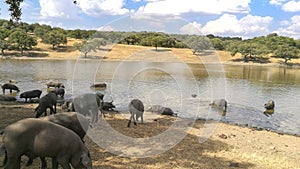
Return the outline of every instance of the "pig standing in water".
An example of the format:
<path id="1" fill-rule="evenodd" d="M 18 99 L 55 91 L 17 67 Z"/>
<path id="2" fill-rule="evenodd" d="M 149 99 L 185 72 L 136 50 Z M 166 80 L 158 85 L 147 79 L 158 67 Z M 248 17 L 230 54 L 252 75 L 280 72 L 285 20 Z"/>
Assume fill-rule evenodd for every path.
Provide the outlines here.
<path id="1" fill-rule="evenodd" d="M 30 99 L 37 97 L 39 99 L 42 92 L 41 90 L 30 90 L 32 91 L 27 91 L 20 94 L 20 98 L 25 98 L 25 102 L 27 102 L 28 97 Z"/>
<path id="2" fill-rule="evenodd" d="M 222 116 L 225 116 L 227 111 L 227 101 L 224 99 L 218 99 L 216 100 L 215 100 L 211 103 L 209 105 L 220 110 L 222 110 Z"/>
<path id="3" fill-rule="evenodd" d="M 268 101 L 268 102 L 264 104 L 265 109 L 267 109 L 262 113 L 265 115 L 269 117 L 270 115 L 274 114 L 275 102 L 272 100 Z"/>
<path id="4" fill-rule="evenodd" d="M 270 109 L 274 109 L 275 105 L 275 102 L 272 100 L 268 101 L 268 102 L 264 104 L 264 106 L 267 110 Z"/>
<path id="5" fill-rule="evenodd" d="M 62 83 L 54 81 L 49 81 L 46 83 L 47 87 L 48 88 L 52 87 L 56 88 L 60 88 L 60 87 L 64 88 L 64 85 Z"/>
<path id="6" fill-rule="evenodd" d="M 4 129 L 3 136 L 3 142 L 7 152 L 8 161 L 4 167 L 6 169 L 20 169 L 20 163 L 22 155 L 26 155 L 31 158 L 40 157 L 51 157 L 53 160 L 53 169 L 57 169 L 59 163 L 63 169 L 71 169 L 69 162 L 75 168 L 84 167 L 90 169 L 92 168 L 92 161 L 90 157 L 89 152 L 78 135 L 77 135 L 72 131 L 66 128 L 48 121 L 37 119 L 32 118 L 28 118 L 19 121 L 10 125 Z"/>
<path id="7" fill-rule="evenodd" d="M 3 84 L 2 87 L 3 94 L 4 94 L 6 89 L 10 90 L 10 92 L 11 94 L 13 89 L 14 90 L 18 92 L 20 92 L 19 88 L 15 85 L 14 84 L 6 83 L 7 84 Z"/>

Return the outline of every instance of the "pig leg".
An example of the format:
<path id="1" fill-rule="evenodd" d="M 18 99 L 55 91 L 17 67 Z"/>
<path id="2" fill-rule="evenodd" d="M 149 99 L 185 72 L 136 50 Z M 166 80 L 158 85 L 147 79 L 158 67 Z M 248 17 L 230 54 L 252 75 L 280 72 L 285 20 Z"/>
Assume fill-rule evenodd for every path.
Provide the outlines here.
<path id="1" fill-rule="evenodd" d="M 143 123 L 143 115 L 141 115 L 141 123 Z"/>
<path id="2" fill-rule="evenodd" d="M 50 108 L 50 114 L 55 114 L 56 113 L 53 108 L 52 106 L 48 108 Z"/>
<path id="3" fill-rule="evenodd" d="M 42 113 L 36 113 L 35 118 L 36 118 L 40 117 Z"/>
<path id="4" fill-rule="evenodd" d="M 45 158 L 46 157 L 40 157 L 41 163 L 41 169 L 46 169 L 47 168 L 47 164 Z M 26 166 L 28 166 L 32 165 L 33 161 L 33 158 L 29 157 L 29 159 L 26 164 Z"/>
<path id="5" fill-rule="evenodd" d="M 131 120 L 134 119 L 134 116 L 135 115 L 131 114 L 130 119 L 129 119 L 127 127 L 130 127 Z M 136 120 L 134 120 L 134 121 L 135 121 Z"/>
<path id="6" fill-rule="evenodd" d="M 92 121 L 97 122 L 98 122 L 98 114 L 99 116 L 98 112 L 96 113 L 92 113 L 92 119 L 95 119 Z"/>
<path id="7" fill-rule="evenodd" d="M 137 122 L 139 117 L 139 116 L 136 115 L 135 118 Z"/>
<path id="8" fill-rule="evenodd" d="M 60 163 L 60 165 L 61 165 L 63 169 L 71 169 L 70 165 L 67 163 Z"/>
<path id="9" fill-rule="evenodd" d="M 33 158 L 29 157 L 28 162 L 27 160 L 26 166 L 28 166 L 32 165 L 33 161 Z"/>
<path id="10" fill-rule="evenodd" d="M 45 158 L 46 157 L 40 157 L 41 163 L 41 169 L 47 169 L 47 164 Z"/>
<path id="11" fill-rule="evenodd" d="M 14 156 L 12 157 L 8 157 L 8 161 L 4 167 L 4 169 L 20 169 L 21 156 Z"/>
<path id="12" fill-rule="evenodd" d="M 47 107 L 46 110 L 44 112 L 44 116 L 47 116 Z"/>
<path id="13" fill-rule="evenodd" d="M 54 114 L 56 114 L 56 103 L 54 106 Z"/>
<path id="14" fill-rule="evenodd" d="M 58 169 L 58 163 L 56 159 L 57 158 L 52 158 L 52 168 L 54 169 Z"/>
<path id="15" fill-rule="evenodd" d="M 4 167 L 6 165 L 7 161 L 7 151 L 5 150 L 4 158 L 3 161 L 2 166 Z"/>
<path id="16" fill-rule="evenodd" d="M 104 119 L 105 117 L 104 111 L 99 109 L 100 115 L 104 115 L 103 116 Z"/>
<path id="17" fill-rule="evenodd" d="M 61 166 L 63 169 L 71 169 L 70 165 L 69 164 L 68 160 L 62 159 L 58 159 L 57 161 Z"/>
<path id="18" fill-rule="evenodd" d="M 135 119 L 133 114 L 133 117 L 134 125 L 137 125 L 137 120 L 138 122 L 137 118 L 138 119 L 137 115 L 135 115 L 136 117 Z"/>

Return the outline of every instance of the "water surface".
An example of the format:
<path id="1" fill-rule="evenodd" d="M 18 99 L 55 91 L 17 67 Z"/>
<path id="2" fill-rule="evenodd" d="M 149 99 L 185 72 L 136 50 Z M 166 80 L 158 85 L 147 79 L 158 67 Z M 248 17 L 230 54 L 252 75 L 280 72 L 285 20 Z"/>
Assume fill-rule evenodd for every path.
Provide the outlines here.
<path id="1" fill-rule="evenodd" d="M 43 94 L 47 93 L 46 82 L 49 80 L 56 80 L 64 83 L 66 87 L 66 94 L 65 99 L 69 99 L 82 93 L 91 92 L 96 92 L 90 85 L 95 82 L 105 82 L 109 85 L 103 92 L 107 101 L 113 100 L 116 105 L 118 110 L 126 110 L 130 100 L 134 98 L 138 98 L 142 100 L 147 108 L 150 105 L 158 104 L 172 108 L 176 112 L 182 117 L 195 118 L 206 118 L 219 119 L 223 121 L 233 123 L 255 127 L 267 128 L 282 132 L 300 135 L 300 69 L 294 69 L 274 67 L 258 66 L 208 65 L 175 63 L 135 62 L 102 62 L 90 60 L 83 61 L 47 60 L 2 60 L 0 63 L 0 83 L 2 84 L 11 79 L 19 81 L 18 86 L 22 92 L 28 90 L 39 89 L 43 90 Z M 210 108 L 208 105 L 214 98 L 226 98 L 229 104 L 226 116 L 221 117 L 220 113 Z M 275 100 L 275 112 L 270 117 L 263 114 L 264 109 L 263 105 L 269 100 Z M 195 93 L 198 97 L 191 97 Z"/>

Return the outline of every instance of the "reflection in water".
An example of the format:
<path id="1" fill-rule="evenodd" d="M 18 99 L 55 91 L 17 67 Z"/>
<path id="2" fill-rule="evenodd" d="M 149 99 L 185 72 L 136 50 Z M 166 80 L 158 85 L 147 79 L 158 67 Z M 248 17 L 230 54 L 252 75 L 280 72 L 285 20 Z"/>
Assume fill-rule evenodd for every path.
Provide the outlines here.
<path id="1" fill-rule="evenodd" d="M 39 89 L 43 91 L 42 96 L 47 93 L 46 81 L 51 80 L 55 80 L 64 83 L 66 92 L 65 99 L 69 99 L 79 94 L 96 91 L 98 89 L 90 88 L 90 84 L 97 82 L 103 82 L 107 83 L 107 88 L 102 92 L 106 95 L 104 99 L 113 100 L 118 110 L 126 110 L 130 99 L 133 98 L 139 98 L 144 101 L 146 106 L 153 104 L 159 104 L 170 108 L 181 117 L 205 118 L 217 118 L 223 114 L 222 121 L 226 122 L 252 126 L 268 128 L 284 132 L 292 133 L 300 135 L 300 109 L 299 105 L 300 99 L 300 69 L 294 69 L 274 67 L 256 66 L 238 66 L 224 65 L 226 80 L 221 76 L 222 72 L 218 69 L 214 69 L 220 65 L 207 65 L 191 64 L 187 65 L 180 63 L 127 62 L 112 62 L 84 61 L 36 60 L 2 60 L 0 63 L 0 83 L 2 84 L 11 79 L 19 81 L 18 86 L 22 92 L 35 89 Z M 213 99 L 222 98 L 218 96 L 218 92 L 225 89 L 226 93 L 226 99 L 228 102 L 228 108 L 226 114 L 212 110 L 209 104 Z M 274 100 L 276 103 L 276 113 L 272 112 L 264 113 L 264 104 L 266 100 Z M 19 93 L 12 93 L 19 99 Z M 208 75 L 206 69 L 211 69 Z"/>
<path id="2" fill-rule="evenodd" d="M 245 79 L 258 83 L 271 83 L 271 82 L 280 84 L 285 83 L 289 84 L 290 83 L 294 83 L 292 84 L 298 83 L 299 85 L 300 79 L 300 73 L 299 75 L 300 70 L 298 69 L 286 68 L 282 67 L 282 68 L 275 67 L 259 66 L 240 66 L 226 65 L 225 67 L 226 73 L 226 77 L 229 78 Z"/>
<path id="3" fill-rule="evenodd" d="M 219 114 L 223 117 L 225 117 L 227 113 L 227 110 L 224 110 L 216 107 L 212 107 L 212 109 L 214 112 Z"/>
<path id="4" fill-rule="evenodd" d="M 268 117 L 272 115 L 273 113 L 274 115 L 274 109 L 268 109 L 266 110 L 262 113 Z"/>

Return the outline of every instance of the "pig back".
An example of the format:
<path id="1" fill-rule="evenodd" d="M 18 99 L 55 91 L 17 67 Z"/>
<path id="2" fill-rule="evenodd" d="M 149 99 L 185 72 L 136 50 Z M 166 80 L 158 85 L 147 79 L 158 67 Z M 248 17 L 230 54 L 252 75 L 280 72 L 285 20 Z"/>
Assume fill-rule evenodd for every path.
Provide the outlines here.
<path id="1" fill-rule="evenodd" d="M 79 136 L 72 131 L 66 128 L 48 121 L 32 118 L 27 118 L 29 119 L 24 119 L 12 124 L 4 129 L 4 134 L 3 141 L 8 153 L 12 152 L 16 154 L 22 154 L 27 153 L 33 156 L 48 157 L 55 157 L 61 152 L 66 151 L 69 153 L 73 153 L 80 148 L 80 143 L 83 144 Z"/>
<path id="2" fill-rule="evenodd" d="M 82 139 L 83 139 L 87 131 L 89 126 L 89 122 L 87 118 L 80 114 L 75 112 L 63 112 L 65 113 L 60 113 L 40 118 L 40 119 L 49 121 L 54 123 L 65 127 L 73 131 Z"/>

